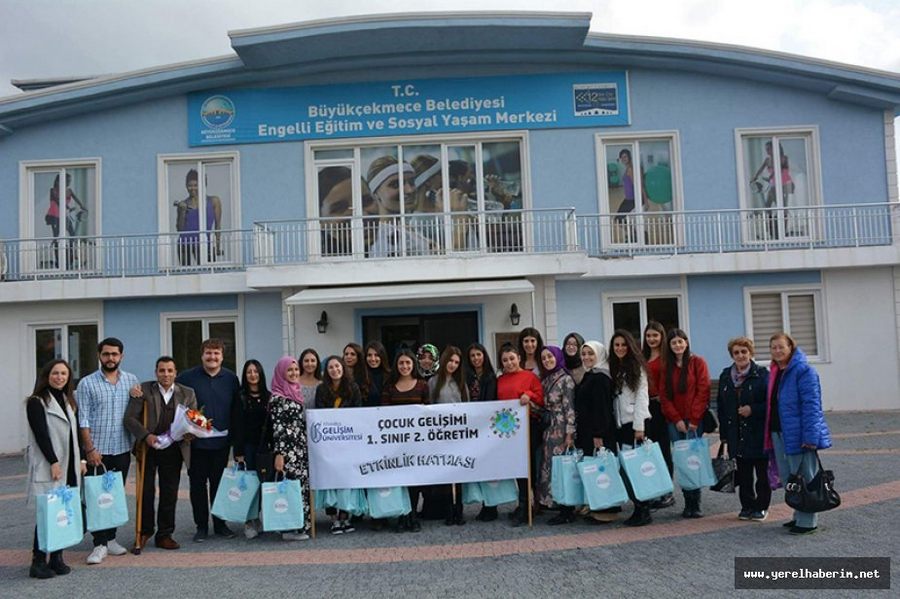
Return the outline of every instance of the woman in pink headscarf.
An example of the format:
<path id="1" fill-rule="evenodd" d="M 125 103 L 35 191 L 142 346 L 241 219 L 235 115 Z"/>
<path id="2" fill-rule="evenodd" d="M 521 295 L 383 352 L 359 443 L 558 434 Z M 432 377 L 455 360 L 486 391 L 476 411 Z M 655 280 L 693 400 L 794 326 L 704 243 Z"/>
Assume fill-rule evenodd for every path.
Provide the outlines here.
<path id="1" fill-rule="evenodd" d="M 271 388 L 272 396 L 270 401 L 272 437 L 275 470 L 284 473 L 286 478 L 300 480 L 302 496 L 309 497 L 309 468 L 304 405 L 300 382 L 301 371 L 298 362 L 290 356 L 285 356 L 278 361 L 274 371 L 274 377 Z M 282 533 L 283 541 L 308 540 L 311 527 L 311 516 L 308 501 L 304 501 L 304 529 Z"/>

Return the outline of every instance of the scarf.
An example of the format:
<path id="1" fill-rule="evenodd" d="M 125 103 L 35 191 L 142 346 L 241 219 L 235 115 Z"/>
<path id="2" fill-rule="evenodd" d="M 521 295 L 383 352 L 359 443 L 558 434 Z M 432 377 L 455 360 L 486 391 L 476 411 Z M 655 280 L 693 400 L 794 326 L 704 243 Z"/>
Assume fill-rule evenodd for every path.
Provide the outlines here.
<path id="1" fill-rule="evenodd" d="M 424 344 L 418 348 L 417 357 L 418 358 L 424 353 L 430 353 L 433 357 L 433 364 L 431 368 L 427 370 L 422 367 L 420 362 L 417 358 L 416 368 L 421 378 L 428 378 L 436 374 L 439 368 L 439 352 L 435 346 L 431 344 Z"/>
<path id="2" fill-rule="evenodd" d="M 556 346 L 545 345 L 543 349 L 551 352 L 555 359 L 555 367 L 551 370 L 547 371 L 542 367 L 542 380 L 547 378 L 561 370 L 567 372 L 565 365 L 565 359 L 563 350 Z"/>
<path id="3" fill-rule="evenodd" d="M 566 342 L 569 338 L 574 338 L 577 343 L 578 350 L 574 356 L 570 356 L 564 352 L 565 364 L 567 370 L 571 372 L 582 366 L 580 354 L 580 350 L 584 343 L 583 337 L 579 333 L 572 332 L 566 336 L 563 342 L 563 349 L 564 349 Z"/>
<path id="4" fill-rule="evenodd" d="M 734 385 L 737 388 L 741 387 L 744 381 L 749 374 L 752 367 L 752 363 L 748 364 L 747 368 L 742 371 L 738 371 L 736 366 L 737 365 L 733 364 L 730 370 L 731 378 Z"/>
<path id="5" fill-rule="evenodd" d="M 271 387 L 272 394 L 282 396 L 302 405 L 303 401 L 300 383 L 290 383 L 285 379 L 286 372 L 292 364 L 297 364 L 296 360 L 289 356 L 283 356 L 277 363 L 275 367 L 273 381 Z"/>
<path id="6" fill-rule="evenodd" d="M 584 343 L 583 347 L 588 347 L 593 351 L 596 356 L 597 360 L 590 372 L 597 373 L 602 373 L 611 378 L 608 360 L 608 352 L 605 346 L 600 342 L 593 340 L 589 340 Z"/>

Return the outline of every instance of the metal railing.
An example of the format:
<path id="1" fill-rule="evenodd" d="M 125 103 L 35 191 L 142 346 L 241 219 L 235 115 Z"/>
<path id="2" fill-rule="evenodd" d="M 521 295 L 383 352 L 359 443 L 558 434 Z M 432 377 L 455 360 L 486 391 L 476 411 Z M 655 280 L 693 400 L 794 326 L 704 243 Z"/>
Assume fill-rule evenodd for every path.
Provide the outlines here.
<path id="1" fill-rule="evenodd" d="M 592 257 L 693 254 L 878 246 L 893 244 L 894 219 L 899 215 L 897 204 L 882 203 L 742 210 L 662 211 L 640 214 L 598 214 L 577 216 L 574 209 L 516 210 L 338 218 L 321 218 L 257 222 L 249 230 L 237 230 L 83 237 L 15 239 L 0 241 L 0 277 L 6 281 L 75 278 L 137 277 L 242 270 L 254 266 L 385 259 L 583 252 Z"/>

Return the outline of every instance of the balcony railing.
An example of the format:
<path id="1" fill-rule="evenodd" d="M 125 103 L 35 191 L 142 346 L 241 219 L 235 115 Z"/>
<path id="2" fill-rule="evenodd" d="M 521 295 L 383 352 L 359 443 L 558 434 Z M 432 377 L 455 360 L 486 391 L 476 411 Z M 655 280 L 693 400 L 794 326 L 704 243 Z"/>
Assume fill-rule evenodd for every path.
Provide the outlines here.
<path id="1" fill-rule="evenodd" d="M 135 277 L 235 271 L 257 266 L 364 260 L 582 252 L 594 257 L 720 253 L 892 245 L 896 205 L 883 203 L 779 209 L 680 211 L 617 215 L 576 215 L 574 209 L 485 211 L 384 217 L 325 218 L 258 222 L 249 230 L 59 238 L 12 239 L 0 241 L 0 275 L 5 281 L 78 278 Z"/>

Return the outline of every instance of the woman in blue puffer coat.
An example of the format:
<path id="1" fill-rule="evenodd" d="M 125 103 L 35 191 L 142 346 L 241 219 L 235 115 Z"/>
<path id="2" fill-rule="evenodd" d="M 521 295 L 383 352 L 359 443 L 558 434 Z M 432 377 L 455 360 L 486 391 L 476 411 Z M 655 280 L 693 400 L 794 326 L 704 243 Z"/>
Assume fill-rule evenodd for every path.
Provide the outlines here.
<path id="1" fill-rule="evenodd" d="M 770 352 L 772 358 L 767 406 L 766 431 L 765 440 L 767 449 L 773 450 L 781 480 L 786 481 L 791 474 L 799 470 L 806 480 L 813 478 L 818 470 L 817 450 L 832 447 L 830 432 L 825 421 L 821 399 L 821 389 L 818 373 L 808 362 L 806 356 L 790 335 L 780 332 L 770 337 Z M 795 535 L 811 534 L 817 530 L 817 514 L 795 511 L 793 520 L 784 525 Z"/>

